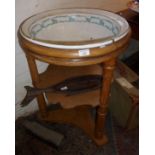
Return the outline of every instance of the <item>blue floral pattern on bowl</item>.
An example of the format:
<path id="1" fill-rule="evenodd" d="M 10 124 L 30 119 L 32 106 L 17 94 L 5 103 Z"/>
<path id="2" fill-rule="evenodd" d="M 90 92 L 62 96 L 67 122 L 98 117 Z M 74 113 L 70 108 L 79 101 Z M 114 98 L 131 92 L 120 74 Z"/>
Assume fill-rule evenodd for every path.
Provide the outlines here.
<path id="1" fill-rule="evenodd" d="M 32 38 L 35 38 L 36 35 L 45 28 L 46 28 L 55 24 L 67 22 L 85 22 L 93 24 L 97 24 L 97 25 L 105 27 L 112 32 L 115 37 L 118 34 L 119 30 L 118 26 L 114 25 L 111 21 L 106 19 L 94 16 L 75 15 L 69 15 L 67 16 L 60 16 L 50 17 L 44 20 L 39 21 L 39 23 L 33 25 L 30 29 L 30 33 Z"/>

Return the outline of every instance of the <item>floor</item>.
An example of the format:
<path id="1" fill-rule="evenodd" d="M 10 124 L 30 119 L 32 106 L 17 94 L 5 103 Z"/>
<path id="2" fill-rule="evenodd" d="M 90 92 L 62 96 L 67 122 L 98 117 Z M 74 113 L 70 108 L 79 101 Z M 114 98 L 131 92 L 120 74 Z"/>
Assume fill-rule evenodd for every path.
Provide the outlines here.
<path id="1" fill-rule="evenodd" d="M 138 129 L 135 129 L 131 131 L 125 132 L 117 123 L 113 118 L 110 113 L 108 114 L 106 122 L 106 130 L 109 138 L 109 142 L 105 145 L 101 147 L 97 147 L 83 132 L 82 130 L 77 128 L 70 125 L 53 123 L 53 124 L 41 122 L 37 120 L 36 113 L 26 117 L 20 118 L 16 121 L 16 155 L 138 155 L 138 143 L 139 145 L 138 138 Z M 51 143 L 39 138 L 35 135 L 30 132 L 31 131 L 26 130 L 22 124 L 24 120 L 32 120 L 42 124 L 51 129 L 63 134 L 65 138 L 64 139 L 61 143 L 59 147 L 57 147 Z"/>

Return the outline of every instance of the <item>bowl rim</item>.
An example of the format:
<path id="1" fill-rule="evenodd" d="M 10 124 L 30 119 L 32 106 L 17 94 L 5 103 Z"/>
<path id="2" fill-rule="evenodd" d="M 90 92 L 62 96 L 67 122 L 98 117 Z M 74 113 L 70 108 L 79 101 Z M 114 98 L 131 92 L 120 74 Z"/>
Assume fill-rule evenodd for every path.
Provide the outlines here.
<path id="1" fill-rule="evenodd" d="M 49 10 L 35 14 L 29 17 L 22 22 L 19 27 L 19 32 L 23 38 L 35 44 L 51 48 L 66 49 L 82 49 L 89 48 L 104 47 L 117 41 L 121 39 L 127 35 L 130 29 L 130 28 L 127 21 L 124 18 L 117 14 L 113 12 L 101 9 L 95 8 L 62 8 L 58 9 L 55 9 Z M 23 26 L 28 20 L 38 16 L 46 14 L 51 13 L 50 17 L 51 15 L 52 17 L 52 13 L 62 11 L 73 11 L 72 14 L 73 14 L 75 10 L 75 14 L 77 10 L 83 12 L 78 12 L 84 14 L 88 14 L 88 13 L 93 15 L 94 12 L 92 14 L 91 11 L 96 11 L 100 12 L 100 14 L 95 13 L 97 14 L 94 15 L 98 15 L 102 16 L 101 12 L 102 13 L 105 13 L 113 15 L 115 17 L 108 17 L 112 20 L 115 21 L 117 20 L 113 18 L 116 17 L 117 17 L 122 20 L 127 27 L 126 26 L 126 31 L 124 31 L 121 35 L 113 37 L 110 37 L 92 40 L 86 41 L 74 41 L 70 42 L 64 41 L 51 41 L 49 42 L 44 40 L 38 39 L 34 39 L 29 36 L 25 35 L 22 29 Z M 44 17 L 39 19 L 39 20 L 44 18 L 49 16 L 46 16 Z M 57 13 L 53 15 L 58 15 Z M 118 21 L 117 23 L 119 23 Z"/>

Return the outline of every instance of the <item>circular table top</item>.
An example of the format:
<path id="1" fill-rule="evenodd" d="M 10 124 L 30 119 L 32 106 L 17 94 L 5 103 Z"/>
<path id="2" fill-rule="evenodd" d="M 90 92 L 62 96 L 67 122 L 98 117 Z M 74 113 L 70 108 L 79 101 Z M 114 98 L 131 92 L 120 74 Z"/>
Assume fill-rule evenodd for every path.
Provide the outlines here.
<path id="1" fill-rule="evenodd" d="M 76 49 L 91 48 L 105 46 L 111 43 L 119 40 L 125 36 L 129 31 L 129 26 L 125 19 L 118 15 L 111 12 L 106 11 L 97 9 L 62 9 L 58 10 L 53 10 L 44 12 L 33 16 L 27 19 L 21 24 L 20 29 L 20 34 L 27 40 L 35 44 L 40 45 L 47 47 L 63 49 Z"/>
<path id="2" fill-rule="evenodd" d="M 129 26 L 126 20 L 120 16 L 116 14 L 104 10 L 94 9 L 60 9 L 58 10 L 52 10 L 41 13 L 34 15 L 23 21 L 19 28 L 18 35 L 20 44 L 24 50 L 32 54 L 37 58 L 46 61 L 50 57 L 55 58 L 49 61 L 55 62 L 56 59 L 61 59 L 59 61 L 66 59 L 70 59 L 70 63 L 76 63 L 84 58 L 93 58 L 97 59 L 102 56 L 103 56 L 112 52 L 120 52 L 127 44 L 129 40 L 131 31 Z"/>

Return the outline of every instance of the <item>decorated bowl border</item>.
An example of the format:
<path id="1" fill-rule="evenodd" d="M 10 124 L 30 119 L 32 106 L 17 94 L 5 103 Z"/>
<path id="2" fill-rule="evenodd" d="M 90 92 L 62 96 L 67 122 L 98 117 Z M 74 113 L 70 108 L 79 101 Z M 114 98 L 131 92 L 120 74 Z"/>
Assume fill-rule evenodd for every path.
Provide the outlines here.
<path id="1" fill-rule="evenodd" d="M 67 15 L 69 16 L 65 15 L 67 16 L 60 16 L 50 17 L 52 18 L 48 17 L 48 18 L 41 21 L 37 22 L 37 24 L 33 24 L 29 29 L 29 33 L 31 37 L 31 38 L 35 38 L 38 33 L 44 29 L 55 24 L 67 22 L 82 22 L 96 24 L 100 26 L 106 27 L 106 28 L 112 32 L 115 37 L 119 32 L 119 28 L 115 25 L 109 20 L 94 16 L 75 15 Z"/>

